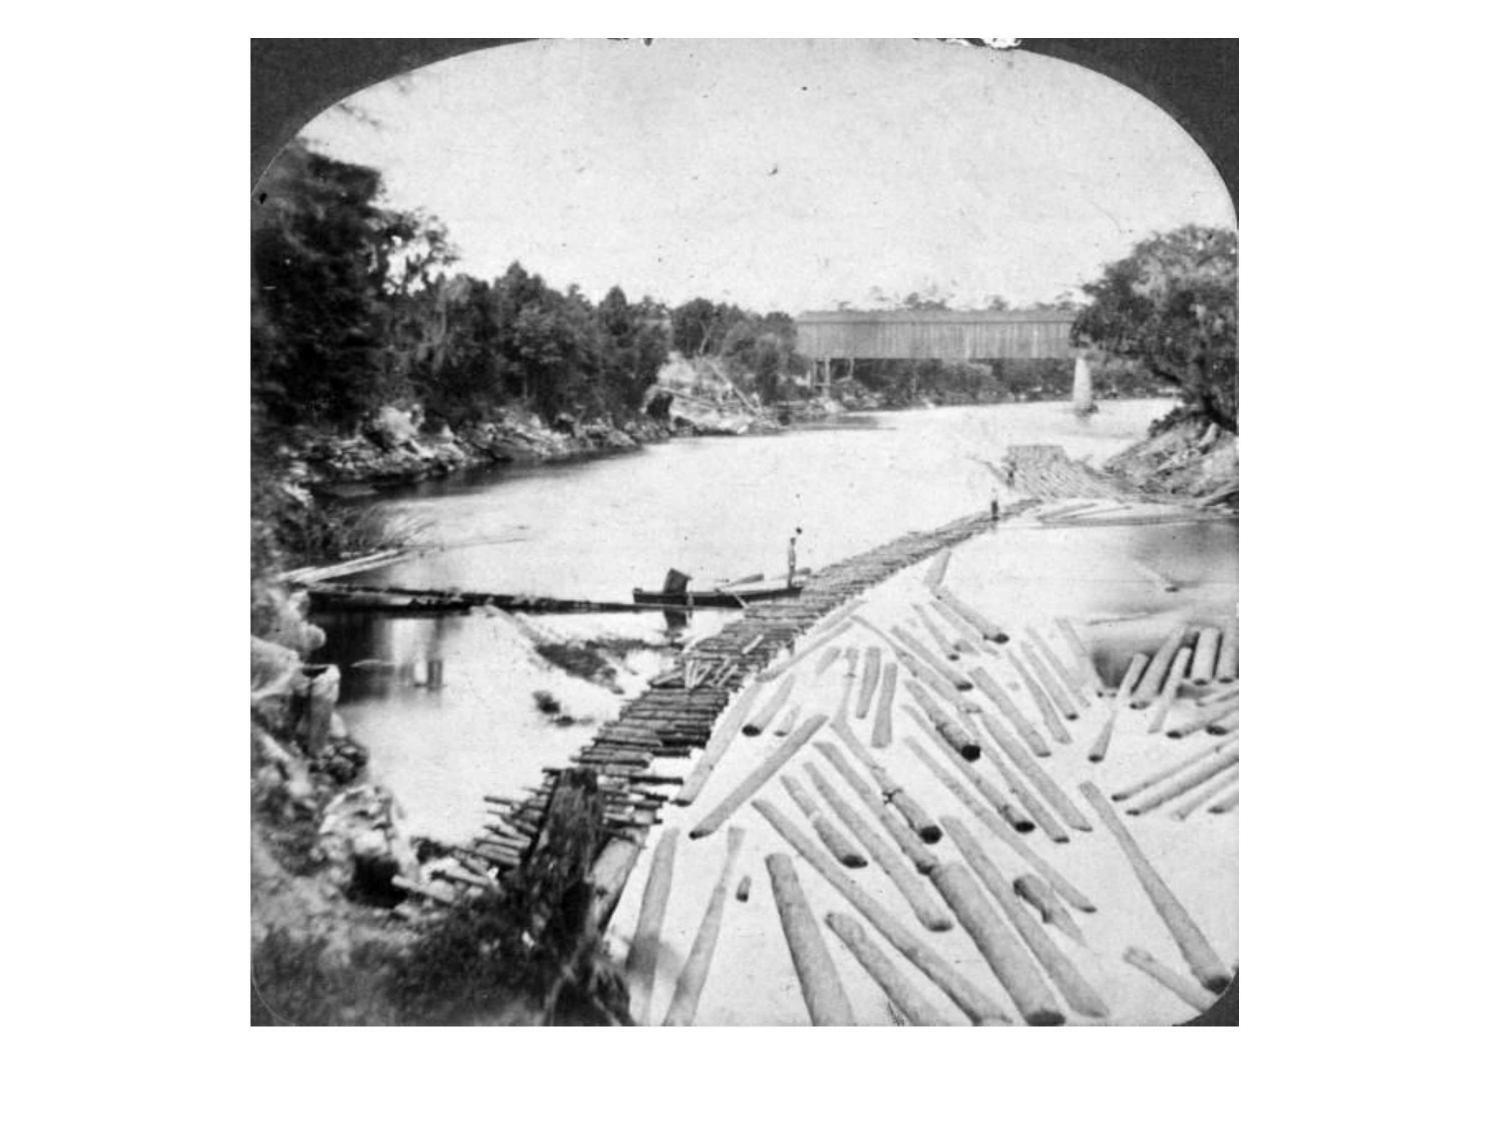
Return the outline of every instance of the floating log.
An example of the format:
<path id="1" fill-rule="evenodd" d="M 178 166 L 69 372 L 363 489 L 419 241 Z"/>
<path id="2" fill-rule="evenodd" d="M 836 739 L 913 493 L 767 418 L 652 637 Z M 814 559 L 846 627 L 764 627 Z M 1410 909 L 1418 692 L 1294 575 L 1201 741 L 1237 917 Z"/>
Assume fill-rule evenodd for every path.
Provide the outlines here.
<path id="1" fill-rule="evenodd" d="M 643 895 L 641 908 L 625 967 L 625 976 L 633 991 L 632 1011 L 637 1024 L 645 1024 L 649 1019 L 651 999 L 654 988 L 661 927 L 671 889 L 679 829 L 674 827 L 664 830 L 655 850 Z"/>
<path id="2" fill-rule="evenodd" d="M 1131 695 L 1130 706 L 1134 709 L 1142 709 L 1148 706 L 1159 694 L 1173 661 L 1187 634 L 1187 625 L 1177 625 L 1152 657 Z"/>
<path id="3" fill-rule="evenodd" d="M 1239 791 L 1237 787 L 1224 798 L 1210 806 L 1209 812 L 1213 814 L 1221 814 L 1233 810 L 1239 804 Z"/>
<path id="4" fill-rule="evenodd" d="M 819 740 L 815 746 L 844 779 L 846 783 L 896 843 L 920 873 L 928 873 L 936 864 L 936 858 L 911 828 L 897 818 L 882 801 L 880 796 L 853 768 L 833 744 Z"/>
<path id="5" fill-rule="evenodd" d="M 1189 680 L 1196 685 L 1206 685 L 1213 681 L 1221 635 L 1221 631 L 1215 626 L 1207 626 L 1200 629 L 1194 647 Z"/>
<path id="6" fill-rule="evenodd" d="M 847 997 L 797 877 L 793 861 L 789 855 L 779 852 L 768 855 L 765 862 L 771 881 L 772 892 L 811 1022 L 815 1026 L 854 1026 L 856 1022 Z"/>
<path id="7" fill-rule="evenodd" d="M 1117 802 L 1128 800 L 1154 785 L 1181 772 L 1194 764 L 1207 758 L 1225 747 L 1236 743 L 1238 739 L 1230 738 L 1204 748 L 1181 761 L 1158 772 L 1126 788 L 1111 794 L 1111 799 Z"/>
<path id="8" fill-rule="evenodd" d="M 891 627 L 892 634 L 913 654 L 923 661 L 936 675 L 946 680 L 958 691 L 967 691 L 973 689 L 973 682 L 966 677 L 950 668 L 944 659 L 933 652 L 909 631 L 898 624 Z"/>
<path id="9" fill-rule="evenodd" d="M 770 727 L 785 704 L 796 683 L 796 675 L 788 675 L 781 682 L 772 696 L 760 710 L 744 724 L 742 731 L 748 737 L 755 737 Z"/>
<path id="10" fill-rule="evenodd" d="M 832 786 L 817 769 L 814 763 L 809 762 L 803 767 L 824 799 L 842 819 L 874 861 L 888 876 L 912 908 L 917 918 L 925 928 L 938 932 L 952 928 L 952 919 L 942 911 L 926 887 L 911 871 L 897 853 Z"/>
<path id="11" fill-rule="evenodd" d="M 1231 683 L 1238 679 L 1239 622 L 1236 616 L 1230 619 L 1223 630 L 1218 657 L 1216 662 L 1215 679 L 1222 683 Z"/>
<path id="12" fill-rule="evenodd" d="M 802 651 L 785 659 L 778 664 L 759 673 L 757 677 L 761 682 L 770 682 L 817 651 L 851 627 L 852 622 L 846 620 L 834 628 L 820 633 L 811 634 L 806 638 L 809 642 Z"/>
<path id="13" fill-rule="evenodd" d="M 820 713 L 809 717 L 774 751 L 759 763 L 749 776 L 745 779 L 689 833 L 690 838 L 702 838 L 713 832 L 797 753 L 819 728 L 826 722 L 827 716 Z"/>
<path id="14" fill-rule="evenodd" d="M 1082 832 L 1092 831 L 1092 826 L 1082 812 L 1050 777 L 1044 768 L 1013 739 L 1009 735 L 994 716 L 986 714 L 981 716 L 981 721 L 992 738 L 1036 791 L 1062 818 L 1068 826 Z"/>
<path id="15" fill-rule="evenodd" d="M 1223 735 L 1238 732 L 1240 719 L 1238 709 L 1228 716 L 1211 722 L 1206 727 L 1207 732 L 1214 735 Z"/>
<path id="16" fill-rule="evenodd" d="M 1042 686 L 1055 711 L 1068 721 L 1077 721 L 1080 712 L 1072 696 L 1056 678 L 1027 640 L 1021 640 L 1018 646 L 1026 663 Z"/>
<path id="17" fill-rule="evenodd" d="M 941 586 L 945 578 L 952 553 L 951 549 L 944 549 L 937 556 L 925 576 L 924 580 L 929 589 L 935 590 Z"/>
<path id="18" fill-rule="evenodd" d="M 1096 696 L 1105 696 L 1107 692 L 1093 659 L 1072 622 L 1065 618 L 1056 618 L 1055 624 L 1076 657 L 1083 677 Z"/>
<path id="19" fill-rule="evenodd" d="M 1009 825 L 1018 832 L 1024 833 L 1032 831 L 1036 826 L 1036 821 L 1023 809 L 1017 807 L 969 762 L 965 759 L 944 739 L 940 736 L 927 718 L 915 709 L 908 707 L 908 713 L 933 744 L 980 793 Z M 981 742 L 981 752 L 986 749 Z M 1068 839 L 1064 833 L 1063 840 Z"/>
<path id="20" fill-rule="evenodd" d="M 938 652 L 951 662 L 959 659 L 961 651 L 975 652 L 974 646 L 962 638 L 950 638 L 941 630 L 926 607 L 915 602 L 912 607 L 919 620 L 932 638 Z"/>
<path id="21" fill-rule="evenodd" d="M 1018 833 L 955 778 L 951 777 L 916 741 L 908 738 L 907 743 L 910 749 L 938 780 L 987 828 L 1048 882 L 1062 898 L 1076 909 L 1091 913 L 1097 909 L 1089 899 L 1027 845 Z"/>
<path id="22" fill-rule="evenodd" d="M 1006 644 L 1009 638 L 1003 629 L 986 618 L 945 587 L 938 587 L 934 592 L 936 597 L 944 604 L 948 605 L 961 617 L 970 623 L 977 632 L 985 639 L 1001 645 Z"/>
<path id="23" fill-rule="evenodd" d="M 856 869 L 868 865 L 865 856 L 826 818 L 795 776 L 786 772 L 781 779 L 793 801 L 808 818 L 820 839 L 830 852 L 843 866 Z"/>
<path id="24" fill-rule="evenodd" d="M 1152 978 L 1176 995 L 1192 1008 L 1201 1013 L 1209 1011 L 1217 999 L 1216 995 L 1193 981 L 1182 976 L 1155 959 L 1151 954 L 1136 947 L 1131 947 L 1124 952 L 1123 960 Z"/>
<path id="25" fill-rule="evenodd" d="M 868 713 L 879 683 L 881 660 L 881 649 L 874 645 L 866 647 L 863 677 L 855 713 L 857 718 L 864 719 Z"/>
<path id="26" fill-rule="evenodd" d="M 1070 744 L 1072 740 L 1061 719 L 1054 710 L 1046 694 L 1014 651 L 1007 649 L 1007 655 L 1012 665 L 1023 681 L 1052 737 L 1059 743 Z"/>
<path id="27" fill-rule="evenodd" d="M 801 710 L 801 703 L 794 703 L 785 711 L 772 730 L 772 734 L 777 737 L 784 737 L 794 729 Z"/>
<path id="28" fill-rule="evenodd" d="M 675 803 L 685 806 L 690 804 L 697 798 L 712 771 L 741 730 L 741 724 L 753 706 L 763 686 L 759 681 L 752 680 L 739 698 L 731 707 L 709 740 L 702 756 L 673 799 Z"/>
<path id="29" fill-rule="evenodd" d="M 1054 943 L 1041 924 L 1026 911 L 1000 868 L 979 844 L 967 827 L 957 817 L 944 817 L 943 824 L 980 881 L 1000 906 L 1001 912 L 1042 967 L 1069 1006 L 1079 1014 L 1095 1018 L 1104 1018 L 1110 1013 L 1107 1005 L 1071 962 Z"/>
<path id="30" fill-rule="evenodd" d="M 970 671 L 975 683 L 983 694 L 991 700 L 1016 729 L 1037 757 L 1049 757 L 1052 750 L 1029 720 L 996 680 L 992 678 L 986 669 L 975 666 Z"/>
<path id="31" fill-rule="evenodd" d="M 1027 625 L 1026 630 L 1033 649 L 1040 657 L 1064 691 L 1077 711 L 1081 711 L 1090 707 L 1091 703 L 1082 672 L 1068 667 L 1056 653 L 1037 628 Z"/>
<path id="32" fill-rule="evenodd" d="M 1130 815 L 1141 815 L 1157 808 L 1227 770 L 1239 761 L 1239 749 L 1237 745 L 1220 752 L 1184 774 L 1154 794 L 1142 800 L 1127 810 Z"/>
<path id="33" fill-rule="evenodd" d="M 942 864 L 932 874 L 932 880 L 959 920 L 1029 1025 L 1056 1025 L 1066 1021 L 1043 977 L 988 903 L 970 872 L 959 864 Z"/>
<path id="34" fill-rule="evenodd" d="M 1211 728 L 1213 724 L 1219 723 L 1238 712 L 1239 703 L 1237 698 L 1225 702 L 1192 719 L 1187 720 L 1167 730 L 1167 738 L 1180 739 L 1202 730 Z"/>
<path id="35" fill-rule="evenodd" d="M 848 914 L 829 912 L 825 917 L 825 921 L 869 975 L 873 978 L 909 1024 L 917 1026 L 943 1026 L 946 1022 L 941 1011 L 927 1000 L 916 987 L 868 936 L 855 918 Z"/>
<path id="36" fill-rule="evenodd" d="M 1001 1006 L 953 969 L 946 958 L 938 954 L 911 932 L 813 844 L 780 809 L 768 800 L 756 799 L 751 804 L 792 847 L 904 956 L 948 994 L 974 1024 L 1012 1023 Z"/>
<path id="37" fill-rule="evenodd" d="M 1071 839 L 1063 825 L 1056 819 L 1048 805 L 1025 784 L 1016 770 L 992 743 L 999 743 L 991 729 L 987 728 L 988 741 L 981 739 L 982 754 L 995 768 L 1020 807 L 1019 814 L 1006 816 L 1007 821 L 1018 831 L 1028 832 L 1037 827 L 1055 843 L 1066 843 Z M 1012 752 L 1025 756 L 1025 749 L 1012 742 Z"/>
<path id="38" fill-rule="evenodd" d="M 892 663 L 885 666 L 877 702 L 872 734 L 872 747 L 883 748 L 890 746 L 892 739 L 892 710 L 899 672 L 896 664 Z"/>
<path id="39" fill-rule="evenodd" d="M 1161 730 L 1168 712 L 1175 701 L 1195 651 L 1184 647 L 1179 649 L 1175 656 L 1165 684 L 1154 705 L 1147 728 L 1147 733 L 1155 733 Z"/>
<path id="40" fill-rule="evenodd" d="M 736 901 L 743 902 L 747 902 L 750 896 L 751 884 L 751 878 L 748 874 L 742 877 L 735 893 Z"/>
<path id="41" fill-rule="evenodd" d="M 908 680 L 905 686 L 939 736 L 968 762 L 977 761 L 981 754 L 979 740 L 948 718 L 920 685 Z"/>
<path id="42" fill-rule="evenodd" d="M 977 705 L 965 699 L 947 679 L 939 676 L 913 655 L 900 646 L 893 649 L 897 660 L 908 672 L 911 678 L 945 700 L 959 713 L 973 712 L 978 710 Z"/>
<path id="43" fill-rule="evenodd" d="M 1212 949 L 1204 935 L 1152 865 L 1100 790 L 1091 781 L 1080 784 L 1080 790 L 1120 846 L 1152 904 L 1169 930 L 1199 982 L 1212 991 L 1221 991 L 1231 982 L 1231 974 Z"/>
<path id="44" fill-rule="evenodd" d="M 734 867 L 745 833 L 743 828 L 731 827 L 727 839 L 725 859 L 691 950 L 679 976 L 670 1007 L 663 1022 L 664 1026 L 685 1026 L 693 1023 L 703 987 L 710 969 L 721 925 L 723 912 Z"/>
<path id="45" fill-rule="evenodd" d="M 1079 944 L 1086 944 L 1082 931 L 1050 886 L 1039 876 L 1028 872 L 1016 878 L 1012 885 L 1017 897 L 1037 911 L 1045 924 L 1053 925 Z"/>
<path id="46" fill-rule="evenodd" d="M 1239 684 L 1221 687 L 1200 697 L 1196 702 L 1200 708 L 1215 707 L 1229 700 L 1238 699 L 1239 695 Z"/>
<path id="47" fill-rule="evenodd" d="M 1238 764 L 1225 771 L 1222 777 L 1202 787 L 1200 791 L 1173 811 L 1172 815 L 1180 821 L 1185 820 L 1194 811 L 1218 794 L 1236 783 L 1238 779 Z"/>

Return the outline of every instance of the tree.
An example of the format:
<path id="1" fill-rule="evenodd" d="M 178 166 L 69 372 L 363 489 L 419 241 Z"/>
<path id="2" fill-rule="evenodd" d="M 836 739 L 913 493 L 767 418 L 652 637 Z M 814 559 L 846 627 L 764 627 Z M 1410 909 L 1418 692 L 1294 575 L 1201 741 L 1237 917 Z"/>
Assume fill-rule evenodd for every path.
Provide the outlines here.
<path id="1" fill-rule="evenodd" d="M 1073 325 L 1074 345 L 1096 347 L 1113 356 L 1138 363 L 1153 376 L 1177 387 L 1186 405 L 1231 430 L 1237 431 L 1237 290 L 1238 238 L 1234 231 L 1188 225 L 1168 234 L 1154 236 L 1138 244 L 1129 256 L 1106 267 L 1102 278 L 1082 287 L 1089 301 Z"/>

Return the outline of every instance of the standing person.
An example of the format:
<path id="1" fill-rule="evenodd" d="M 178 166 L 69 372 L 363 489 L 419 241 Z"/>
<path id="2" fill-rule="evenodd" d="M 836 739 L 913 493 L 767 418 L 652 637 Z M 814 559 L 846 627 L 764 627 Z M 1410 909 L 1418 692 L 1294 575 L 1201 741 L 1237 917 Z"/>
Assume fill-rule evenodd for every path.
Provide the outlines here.
<path id="1" fill-rule="evenodd" d="M 788 588 L 795 585 L 797 540 L 803 531 L 799 526 L 789 541 L 788 550 L 788 575 L 787 584 Z"/>
<path id="2" fill-rule="evenodd" d="M 990 504 L 990 517 L 992 522 L 998 522 L 999 514 L 999 501 L 997 492 L 992 492 Z"/>

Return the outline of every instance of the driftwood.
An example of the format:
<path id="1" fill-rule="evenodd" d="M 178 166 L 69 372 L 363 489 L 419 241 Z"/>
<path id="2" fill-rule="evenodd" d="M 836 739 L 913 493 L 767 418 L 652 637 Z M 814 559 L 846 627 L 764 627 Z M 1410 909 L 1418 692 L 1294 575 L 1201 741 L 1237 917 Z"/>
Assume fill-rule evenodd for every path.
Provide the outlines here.
<path id="1" fill-rule="evenodd" d="M 1202 932 L 1149 861 L 1105 797 L 1092 782 L 1083 782 L 1079 788 L 1121 848 L 1151 902 L 1177 943 L 1194 975 L 1205 987 L 1217 992 L 1227 987 L 1232 976 L 1213 950 Z"/>
<path id="2" fill-rule="evenodd" d="M 932 872 L 932 880 L 959 920 L 1028 1024 L 1053 1025 L 1063 1023 L 1065 1018 L 1041 974 L 989 904 L 969 871 L 958 864 L 947 863 Z"/>
<path id="3" fill-rule="evenodd" d="M 766 799 L 756 799 L 751 804 L 792 847 L 904 956 L 948 994 L 974 1024 L 1012 1023 L 1002 1007 L 952 968 L 948 961 L 915 936 L 839 867 L 820 852 L 810 839 L 801 832 L 780 809 Z"/>
<path id="4" fill-rule="evenodd" d="M 1158 961 L 1147 952 L 1132 946 L 1126 950 L 1123 956 L 1124 961 L 1146 974 L 1173 993 L 1198 1012 L 1207 1012 L 1217 1000 L 1216 995 L 1195 982 L 1182 976 Z"/>
<path id="5" fill-rule="evenodd" d="M 712 771 L 741 730 L 742 722 L 753 706 L 763 686 L 759 681 L 752 680 L 721 721 L 715 732 L 710 738 L 702 756 L 673 799 L 679 805 L 690 805 L 698 796 Z"/>
<path id="6" fill-rule="evenodd" d="M 1082 931 L 1050 886 L 1040 877 L 1030 872 L 1016 878 L 1012 885 L 1017 897 L 1037 911 L 1045 924 L 1053 925 L 1079 944 L 1086 944 Z"/>
<path id="7" fill-rule="evenodd" d="M 838 912 L 830 912 L 824 917 L 827 924 L 881 988 L 909 1023 L 918 1026 L 941 1026 L 946 1022 L 941 1012 L 925 998 L 917 988 L 868 936 L 854 917 Z"/>
<path id="8" fill-rule="evenodd" d="M 679 829 L 672 827 L 664 830 L 656 848 L 644 891 L 640 913 L 625 965 L 625 975 L 635 994 L 632 1009 L 638 1025 L 648 1021 L 655 980 L 661 927 L 670 894 Z"/>
<path id="9" fill-rule="evenodd" d="M 858 868 L 866 866 L 868 862 L 864 855 L 824 815 L 794 775 L 787 773 L 782 776 L 782 783 L 797 806 L 808 818 L 819 838 L 832 855 L 845 867 Z"/>
<path id="10" fill-rule="evenodd" d="M 1069 1006 L 1079 1014 L 1095 1018 L 1104 1018 L 1109 1014 L 1107 1005 L 1066 956 L 1056 946 L 1041 924 L 1026 911 L 1003 873 L 961 821 L 948 816 L 943 822 L 967 862 L 1001 908 L 1002 913 L 1043 968 Z"/>
<path id="11" fill-rule="evenodd" d="M 792 858 L 784 853 L 771 853 L 765 860 L 771 883 L 772 892 L 811 1022 L 815 1026 L 854 1026 L 856 1021 L 833 962 L 797 877 Z"/>
<path id="12" fill-rule="evenodd" d="M 693 1023 L 701 993 L 712 963 L 734 866 L 745 835 L 744 828 L 730 828 L 727 840 L 725 860 L 689 955 L 679 976 L 670 1007 L 663 1022 L 667 1026 L 685 1026 Z"/>
<path id="13" fill-rule="evenodd" d="M 820 713 L 809 717 L 774 751 L 763 760 L 724 800 L 690 831 L 690 838 L 701 838 L 710 834 L 723 824 L 742 804 L 756 793 L 779 769 L 783 767 L 826 721 L 826 715 Z"/>

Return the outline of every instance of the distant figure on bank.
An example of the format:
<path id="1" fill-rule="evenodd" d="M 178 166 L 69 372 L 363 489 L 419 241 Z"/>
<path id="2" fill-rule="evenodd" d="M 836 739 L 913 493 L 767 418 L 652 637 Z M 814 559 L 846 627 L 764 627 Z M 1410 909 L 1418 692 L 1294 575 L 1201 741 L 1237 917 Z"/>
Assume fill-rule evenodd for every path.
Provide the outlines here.
<path id="1" fill-rule="evenodd" d="M 787 584 L 789 588 L 795 584 L 796 566 L 796 557 L 797 539 L 803 531 L 799 526 L 789 541 L 788 550 L 788 577 Z"/>

